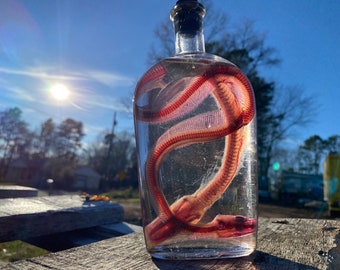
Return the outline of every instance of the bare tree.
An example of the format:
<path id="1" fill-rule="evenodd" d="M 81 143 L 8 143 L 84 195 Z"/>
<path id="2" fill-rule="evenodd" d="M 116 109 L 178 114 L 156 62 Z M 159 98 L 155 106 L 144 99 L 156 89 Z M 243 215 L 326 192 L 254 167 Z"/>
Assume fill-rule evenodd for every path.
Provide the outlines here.
<path id="1" fill-rule="evenodd" d="M 135 148 L 132 135 L 126 132 L 122 132 L 116 133 L 112 136 L 113 133 L 108 130 L 104 130 L 98 137 L 96 142 L 93 142 L 89 147 L 87 151 L 87 164 L 94 168 L 99 173 L 103 176 L 104 181 L 103 184 L 105 188 L 112 187 L 118 187 L 123 184 L 122 180 L 126 184 L 128 176 L 125 177 L 125 175 L 131 174 L 130 169 L 136 164 Z M 137 177 L 133 180 L 137 181 Z M 122 179 L 122 175 L 124 175 L 123 179 Z"/>
<path id="2" fill-rule="evenodd" d="M 321 138 L 320 136 L 316 135 L 314 135 L 304 141 L 304 144 L 299 147 L 298 155 L 299 165 L 299 170 L 304 173 L 317 174 L 319 174 L 320 170 L 320 166 L 321 160 L 324 155 L 326 151 L 326 141 Z"/>
<path id="3" fill-rule="evenodd" d="M 27 154 L 30 147 L 30 141 L 31 135 L 28 129 L 28 124 L 21 119 L 22 112 L 19 108 L 15 107 L 0 112 L 0 179 L 5 177 L 12 161 Z"/>
<path id="4" fill-rule="evenodd" d="M 340 153 L 340 135 L 332 135 L 334 136 L 330 136 L 326 141 L 326 146 L 328 151 L 332 153 Z"/>
<path id="5" fill-rule="evenodd" d="M 223 11 L 214 9 L 211 1 L 202 1 L 205 6 L 207 11 L 204 28 L 206 40 L 206 51 L 210 53 L 216 54 L 229 60 L 239 66 L 242 71 L 247 75 L 253 86 L 255 94 L 257 115 L 258 133 L 259 165 L 259 174 L 268 180 L 268 172 L 270 167 L 272 156 L 282 142 L 290 135 L 299 128 L 305 126 L 310 123 L 316 113 L 314 99 L 303 94 L 301 89 L 294 87 L 282 87 L 278 88 L 275 82 L 269 81 L 261 76 L 259 70 L 262 67 L 273 67 L 280 63 L 276 49 L 266 45 L 266 34 L 254 30 L 254 21 L 248 20 L 241 21 L 237 26 L 232 27 L 229 22 L 228 17 Z M 171 22 L 168 20 L 158 26 L 155 31 L 156 40 L 149 53 L 149 63 L 153 63 L 163 58 L 174 54 L 174 36 Z"/>
<path id="6" fill-rule="evenodd" d="M 315 99 L 311 96 L 304 95 L 302 90 L 296 87 L 286 87 L 282 86 L 280 90 L 276 92 L 271 110 L 272 112 L 272 120 L 267 122 L 267 132 L 265 136 L 266 143 L 265 144 L 266 149 L 264 158 L 265 166 L 268 170 L 272 161 L 272 157 L 275 156 L 275 152 L 283 148 L 287 148 L 283 144 L 286 139 L 291 136 L 294 136 L 298 129 L 306 126 L 310 124 L 314 121 L 314 117 L 316 113 L 316 104 Z"/>

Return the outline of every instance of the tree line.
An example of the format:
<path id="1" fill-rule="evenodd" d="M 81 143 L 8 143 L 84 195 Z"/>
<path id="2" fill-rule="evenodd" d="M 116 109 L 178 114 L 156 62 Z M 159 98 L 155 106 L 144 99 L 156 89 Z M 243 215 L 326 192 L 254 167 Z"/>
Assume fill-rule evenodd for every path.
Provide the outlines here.
<path id="1" fill-rule="evenodd" d="M 84 144 L 84 124 L 69 117 L 58 124 L 50 118 L 43 122 L 37 129 L 33 130 L 29 129 L 29 124 L 22 119 L 22 112 L 20 108 L 14 107 L 0 112 L 0 181 L 16 181 L 21 179 L 7 179 L 8 172 L 19 160 L 32 174 L 36 174 L 39 178 L 35 183 L 40 187 L 46 186 L 46 179 L 53 179 L 56 188 L 67 189 L 72 188 L 75 180 L 74 173 L 75 168 L 86 165 L 92 168 L 101 175 L 101 189 L 116 187 L 127 186 L 137 187 L 137 180 L 136 157 L 133 136 L 127 133 L 115 134 L 106 130 L 102 134 L 98 135 L 98 140 L 85 149 Z M 25 177 L 34 177 L 34 175 L 28 176 L 26 173 Z"/>
<path id="2" fill-rule="evenodd" d="M 304 143 L 298 147 L 296 158 L 296 168 L 300 173 L 319 174 L 321 170 L 322 163 L 326 155 L 330 153 L 340 153 L 340 135 L 333 135 L 325 139 L 322 138 L 318 135 L 313 135 L 304 141 Z M 288 167 L 287 165 L 288 169 L 294 170 L 294 167 Z"/>
<path id="3" fill-rule="evenodd" d="M 54 179 L 57 188 L 66 189 L 71 189 L 75 181 L 74 174 L 74 169 L 80 166 L 89 166 L 101 175 L 101 190 L 107 190 L 113 188 L 128 187 L 137 188 L 138 184 L 136 148 L 133 134 L 126 132 L 115 133 L 114 128 L 110 131 L 105 129 L 97 136 L 97 140 L 84 147 L 84 124 L 69 117 L 58 124 L 51 119 L 47 119 L 35 130 L 29 130 L 29 124 L 22 119 L 22 111 L 16 107 L 0 111 L 0 181 L 5 181 L 9 169 L 18 160 L 39 165 L 40 180 L 39 185 L 44 188 L 45 180 L 50 178 Z M 295 149 L 277 147 L 270 158 L 271 164 L 275 161 L 280 163 L 281 169 L 306 174 L 319 174 L 325 155 L 331 152 L 340 152 L 340 135 L 334 135 L 324 139 L 316 134 L 307 139 Z M 113 127 L 118 124 L 115 120 Z"/>

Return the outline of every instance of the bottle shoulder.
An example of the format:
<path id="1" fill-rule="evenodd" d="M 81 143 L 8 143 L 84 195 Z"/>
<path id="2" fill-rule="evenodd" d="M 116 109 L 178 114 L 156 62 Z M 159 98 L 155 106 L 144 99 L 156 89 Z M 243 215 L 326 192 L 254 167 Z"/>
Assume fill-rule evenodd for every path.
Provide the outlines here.
<path id="1" fill-rule="evenodd" d="M 152 81 L 157 81 L 157 82 L 161 80 L 166 82 L 175 81 L 181 78 L 186 77 L 195 77 L 204 75 L 205 76 L 209 75 L 210 76 L 216 73 L 221 73 L 233 75 L 237 74 L 241 74 L 242 72 L 236 65 L 229 61 L 219 56 L 207 53 L 188 53 L 178 54 L 172 57 L 165 58 L 159 61 L 147 70 L 139 81 L 138 86 L 144 85 L 145 83 L 149 83 Z"/>
<path id="2" fill-rule="evenodd" d="M 212 54 L 204 52 L 195 52 L 191 53 L 186 53 L 178 54 L 174 56 L 163 59 L 166 61 L 184 61 L 188 62 L 189 61 L 198 62 L 200 61 L 210 63 L 210 64 L 213 62 L 219 63 L 218 62 L 232 65 L 236 66 L 233 63 L 217 55 Z M 162 59 L 161 62 L 163 61 Z"/>

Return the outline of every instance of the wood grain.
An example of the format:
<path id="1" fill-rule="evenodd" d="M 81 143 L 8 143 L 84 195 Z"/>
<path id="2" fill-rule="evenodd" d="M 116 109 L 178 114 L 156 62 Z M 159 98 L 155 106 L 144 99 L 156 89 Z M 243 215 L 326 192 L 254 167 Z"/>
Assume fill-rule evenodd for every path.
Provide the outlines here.
<path id="1" fill-rule="evenodd" d="M 61 196 L 26 198 L 0 199 L 0 242 L 4 242 L 13 240 L 22 239 L 57 233 L 64 232 L 106 224 L 118 223 L 123 221 L 123 207 L 116 203 L 100 201 L 96 202 L 89 202 L 84 200 L 78 195 L 65 195 Z"/>
<path id="2" fill-rule="evenodd" d="M 300 219 L 283 219 L 259 218 L 258 249 L 250 256 L 244 258 L 232 259 L 181 261 L 159 260 L 152 259 L 145 249 L 144 240 L 142 233 L 135 233 L 119 237 L 112 238 L 84 246 L 50 254 L 40 257 L 8 264 L 4 269 L 97 269 L 114 269 L 123 270 L 131 269 L 164 270 L 183 269 L 204 270 L 239 269 L 252 270 L 256 269 L 265 270 L 288 270 L 301 269 L 305 270 L 320 269 L 334 270 L 339 268 L 339 243 L 337 242 L 340 237 L 340 221 L 330 220 Z"/>

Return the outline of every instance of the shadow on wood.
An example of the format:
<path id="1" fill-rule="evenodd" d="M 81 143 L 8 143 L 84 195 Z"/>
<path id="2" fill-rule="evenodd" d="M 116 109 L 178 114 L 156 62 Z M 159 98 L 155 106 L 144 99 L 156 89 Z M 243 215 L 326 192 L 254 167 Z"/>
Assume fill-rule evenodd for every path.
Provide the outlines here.
<path id="1" fill-rule="evenodd" d="M 165 260 L 153 259 L 154 264 L 161 270 L 170 270 L 174 269 L 179 270 L 185 270 L 189 269 L 202 270 L 224 269 L 237 270 L 235 269 L 250 270 L 260 269 L 262 270 L 285 269 L 314 270 L 318 270 L 318 268 L 313 267 L 298 263 L 282 258 L 276 257 L 264 252 L 259 251 L 255 251 L 252 255 L 243 258 L 227 259 L 222 259 L 185 261 L 171 260 Z"/>

